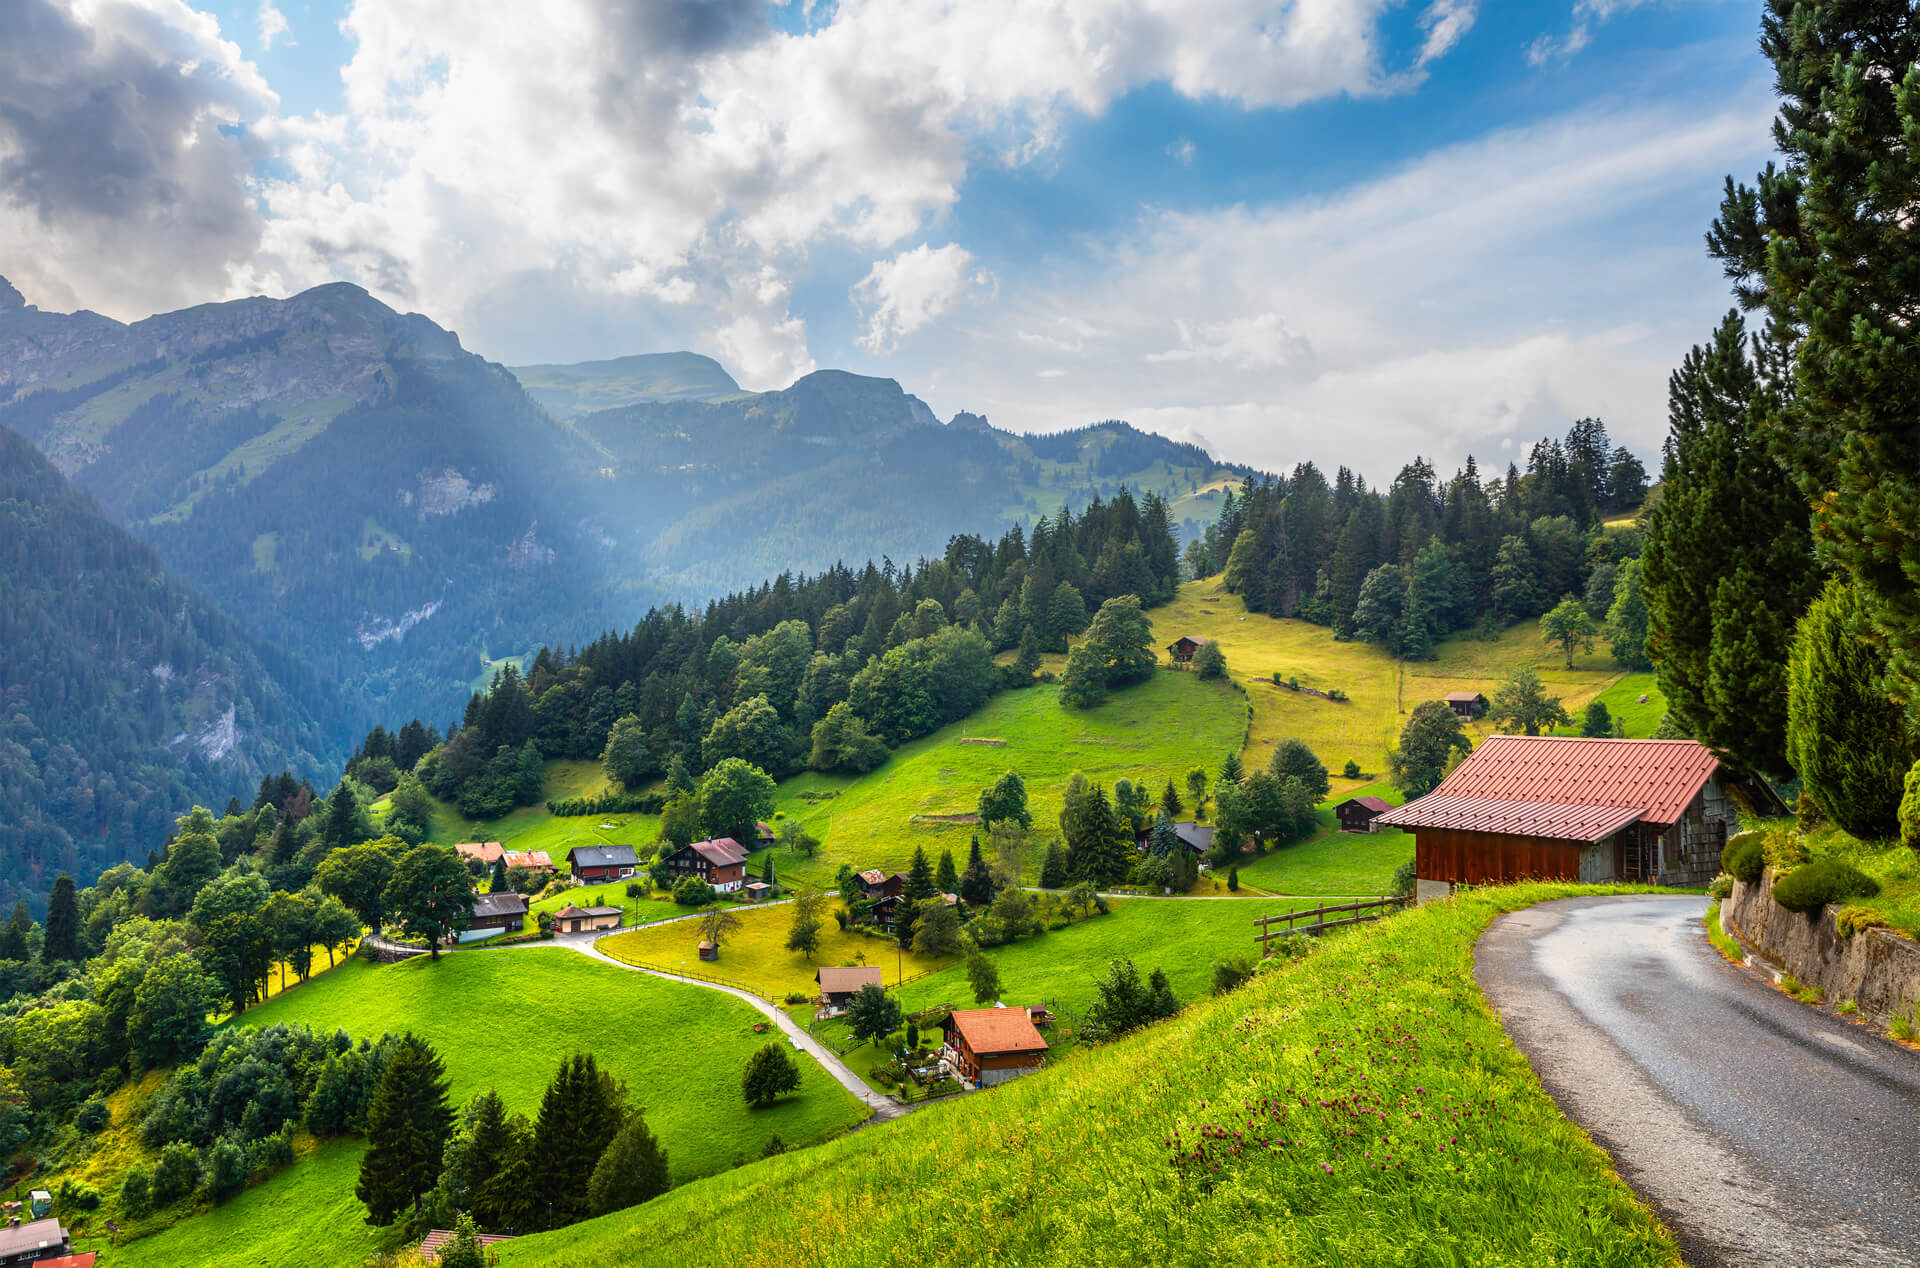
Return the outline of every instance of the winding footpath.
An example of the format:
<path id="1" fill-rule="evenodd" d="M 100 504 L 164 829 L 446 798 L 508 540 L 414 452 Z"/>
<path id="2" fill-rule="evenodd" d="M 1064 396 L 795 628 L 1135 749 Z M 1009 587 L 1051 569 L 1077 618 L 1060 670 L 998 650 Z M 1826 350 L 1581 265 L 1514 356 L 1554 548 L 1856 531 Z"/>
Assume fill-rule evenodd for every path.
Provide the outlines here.
<path id="1" fill-rule="evenodd" d="M 1764 982 L 1756 971 L 1731 965 L 1705 941 L 1700 897 L 1654 895 L 1563 899 L 1510 914 L 1493 923 L 1476 948 L 1476 979 L 1556 1103 L 1612 1155 L 1624 1179 L 1665 1219 L 1693 1268 L 1838 1265 L 1920 1268 L 1920 1057 L 1868 1029 L 1796 1002 Z"/>

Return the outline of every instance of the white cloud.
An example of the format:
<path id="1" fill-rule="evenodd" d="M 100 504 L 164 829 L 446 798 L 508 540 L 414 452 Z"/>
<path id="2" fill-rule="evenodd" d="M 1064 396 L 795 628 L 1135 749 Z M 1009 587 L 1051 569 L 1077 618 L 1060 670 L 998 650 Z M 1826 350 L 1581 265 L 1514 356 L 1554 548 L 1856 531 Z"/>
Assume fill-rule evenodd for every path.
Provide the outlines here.
<path id="1" fill-rule="evenodd" d="M 1526 59 L 1531 66 L 1541 69 L 1553 62 L 1569 60 L 1583 50 L 1592 40 L 1593 28 L 1620 14 L 1639 8 L 1652 0 L 1576 0 L 1572 12 L 1570 29 L 1564 37 L 1557 38 L 1544 34 L 1529 43 L 1525 51 Z"/>
<path id="2" fill-rule="evenodd" d="M 261 0 L 257 17 L 260 43 L 263 49 L 271 50 L 277 40 L 288 32 L 289 24 L 284 14 L 269 0 Z M 286 44 L 292 44 L 296 41 L 288 40 Z"/>
<path id="3" fill-rule="evenodd" d="M 1073 116 L 1100 113 L 1123 94 L 1156 81 L 1185 96 L 1267 107 L 1406 91 L 1473 18 L 1471 3 L 1433 0 L 1418 60 L 1391 62 L 1379 26 L 1396 0 L 848 0 L 812 9 L 798 34 L 772 28 L 764 0 L 551 0 L 532 23 L 519 0 L 354 0 L 341 27 L 354 46 L 340 114 L 288 119 L 212 22 L 175 0 L 28 0 L 72 6 L 87 19 L 142 6 L 192 38 L 154 49 L 247 86 L 223 104 L 224 120 L 242 125 L 280 164 L 236 201 L 252 241 L 216 283 L 176 284 L 177 303 L 258 291 L 282 293 L 341 277 L 460 329 L 482 352 L 511 357 L 525 335 L 528 298 L 544 293 L 603 313 L 616 329 L 651 329 L 671 309 L 683 344 L 733 348 L 731 368 L 752 387 L 780 384 L 813 365 L 804 327 L 785 300 L 812 251 L 826 243 L 884 259 L 935 229 L 974 167 L 1048 161 Z M 122 277 L 77 256 L 102 254 L 97 243 L 40 232 L 31 245 L 45 272 L 70 282 L 63 293 L 121 317 L 152 311 L 157 286 L 130 281 L 157 261 L 124 250 Z M 285 38 L 273 0 L 258 10 L 262 44 Z M 910 305 L 884 318 L 889 341 L 917 319 Z"/>
<path id="4" fill-rule="evenodd" d="M 1691 344 L 1705 337 L 1729 301 L 1719 271 L 1699 247 L 1699 231 L 1718 200 L 1714 173 L 1748 168 L 1763 157 L 1771 96 L 1759 85 L 1709 113 L 1686 103 L 1636 111 L 1590 110 L 1438 151 L 1334 196 L 1269 207 L 1151 215 L 1100 252 L 1100 275 L 1078 284 L 1003 282 L 1001 302 L 943 340 L 937 356 L 952 387 L 926 396 L 939 413 L 971 408 L 1014 430 L 1047 431 L 1112 416 L 1180 436 L 1205 435 L 1231 457 L 1281 470 L 1307 457 L 1388 480 L 1406 457 L 1421 452 L 1446 467 L 1475 451 L 1485 461 L 1591 413 L 1603 417 L 1616 435 L 1651 457 L 1665 431 L 1665 377 Z M 905 349 L 900 373 L 918 382 L 917 349 Z M 1070 344 L 1073 374 L 1045 378 Z"/>
<path id="5" fill-rule="evenodd" d="M 1417 64 L 1423 67 L 1444 56 L 1462 39 L 1472 26 L 1477 16 L 1477 0 L 1433 0 L 1419 20 L 1425 37 Z"/>
<path id="6" fill-rule="evenodd" d="M 1166 151 L 1168 155 L 1184 166 L 1191 166 L 1196 155 L 1196 147 L 1194 142 L 1190 139 L 1183 138 L 1168 145 Z"/>
<path id="7" fill-rule="evenodd" d="M 995 282 L 989 273 L 974 268 L 973 255 L 955 243 L 934 250 L 924 244 L 886 260 L 875 263 L 867 275 L 853 287 L 850 295 L 866 320 L 866 332 L 855 341 L 874 353 L 889 353 L 899 338 L 921 329 L 951 309 L 966 293 L 991 291 Z"/>

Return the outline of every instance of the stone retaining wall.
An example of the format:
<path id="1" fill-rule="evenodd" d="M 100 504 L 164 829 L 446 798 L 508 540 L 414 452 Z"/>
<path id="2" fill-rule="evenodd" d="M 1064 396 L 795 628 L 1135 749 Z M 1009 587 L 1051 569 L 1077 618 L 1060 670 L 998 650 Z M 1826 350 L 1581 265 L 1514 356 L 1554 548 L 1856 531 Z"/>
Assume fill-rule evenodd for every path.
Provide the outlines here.
<path id="1" fill-rule="evenodd" d="M 1805 984 L 1821 987 L 1830 1003 L 1852 998 L 1862 1012 L 1884 1023 L 1897 1011 L 1911 1015 L 1920 1004 L 1920 944 L 1886 929 L 1869 929 L 1849 938 L 1840 938 L 1835 925 L 1836 906 L 1803 915 L 1772 901 L 1773 871 L 1769 869 L 1758 884 L 1750 885 L 1737 881 L 1721 908 L 1722 929 L 1737 936 L 1753 950 Z"/>
<path id="2" fill-rule="evenodd" d="M 429 954 L 426 949 L 406 946 L 390 942 L 382 936 L 370 934 L 362 940 L 358 953 L 378 963 L 389 964 L 416 957 Z"/>

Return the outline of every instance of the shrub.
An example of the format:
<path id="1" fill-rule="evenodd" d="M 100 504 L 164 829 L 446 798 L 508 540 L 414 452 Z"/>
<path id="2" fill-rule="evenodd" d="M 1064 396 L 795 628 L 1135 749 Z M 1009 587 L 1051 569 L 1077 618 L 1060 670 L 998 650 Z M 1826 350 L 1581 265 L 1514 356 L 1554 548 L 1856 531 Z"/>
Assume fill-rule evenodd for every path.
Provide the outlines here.
<path id="1" fill-rule="evenodd" d="M 1417 877 L 1415 860 L 1409 860 L 1397 867 L 1392 877 L 1393 894 L 1397 896 L 1406 896 L 1414 893 Z"/>
<path id="2" fill-rule="evenodd" d="M 58 1209 L 89 1211 L 97 1209 L 101 1203 L 101 1195 L 93 1186 L 68 1178 L 62 1178 L 52 1191 Z"/>
<path id="3" fill-rule="evenodd" d="M 1202 645 L 1193 658 L 1193 663 L 1197 676 L 1204 680 L 1218 679 L 1226 675 L 1227 669 L 1225 658 L 1217 643 L 1211 641 Z"/>
<path id="4" fill-rule="evenodd" d="M 714 901 L 717 895 L 711 885 L 697 876 L 689 875 L 680 880 L 672 889 L 672 899 L 676 904 L 694 907 L 703 906 Z"/>
<path id="5" fill-rule="evenodd" d="M 1362 777 L 1362 771 L 1356 760 L 1349 759 L 1343 769 L 1343 776 L 1348 779 L 1358 779 Z"/>
<path id="6" fill-rule="evenodd" d="M 1240 886 L 1238 867 L 1234 867 L 1229 870 L 1227 882 L 1227 888 L 1229 892 L 1238 893 Z"/>
<path id="7" fill-rule="evenodd" d="M 1904 779 L 1903 794 L 1898 810 L 1898 818 L 1902 842 L 1911 849 L 1920 851 L 1920 762 L 1916 762 L 1909 770 Z"/>
<path id="8" fill-rule="evenodd" d="M 111 1113 L 105 1102 L 97 1097 L 86 1100 L 79 1108 L 74 1119 L 77 1128 L 89 1134 L 96 1134 L 106 1128 L 110 1123 Z"/>
<path id="9" fill-rule="evenodd" d="M 1330 687 L 1325 694 L 1327 699 L 1331 701 L 1342 702 L 1348 699 L 1347 694 L 1341 689 L 1337 687 Z"/>
<path id="10" fill-rule="evenodd" d="M 1857 1014 L 1858 1008 L 1855 1000 L 1849 998 L 1841 1001 L 1835 1008 L 1838 1013 L 1849 1016 Z"/>
<path id="11" fill-rule="evenodd" d="M 1870 909 L 1854 905 L 1848 905 L 1841 908 L 1835 915 L 1836 928 L 1840 937 L 1847 938 L 1871 928 L 1888 927 L 1888 922 L 1883 915 Z"/>
<path id="12" fill-rule="evenodd" d="M 1765 866 L 1774 870 L 1776 874 L 1783 873 L 1809 860 L 1810 856 L 1803 837 L 1793 831 L 1775 830 L 1763 834 L 1763 854 Z"/>
<path id="13" fill-rule="evenodd" d="M 1710 898 L 1717 900 L 1723 900 L 1731 895 L 1732 877 L 1724 872 L 1708 883 L 1707 893 Z"/>
<path id="14" fill-rule="evenodd" d="M 1744 883 L 1757 884 L 1765 867 L 1764 848 L 1764 835 L 1757 832 L 1743 832 L 1729 838 L 1722 851 L 1721 866 L 1728 875 Z"/>
<path id="15" fill-rule="evenodd" d="M 1850 897 L 1869 897 L 1879 892 L 1878 882 L 1850 865 L 1837 860 L 1827 859 L 1805 864 L 1789 872 L 1774 884 L 1773 899 L 1790 910 L 1805 913 L 1819 912 L 1825 905 Z"/>
<path id="16" fill-rule="evenodd" d="M 1896 1012 L 1890 1023 L 1889 1032 L 1894 1038 L 1906 1042 L 1913 1042 L 1916 1038 L 1915 1018 L 1907 1014 Z"/>
<path id="17" fill-rule="evenodd" d="M 191 1193 L 200 1185 L 201 1165 L 198 1151 L 188 1142 L 175 1140 L 163 1149 L 155 1165 L 150 1188 L 151 1200 L 155 1205 L 164 1206 Z"/>
<path id="18" fill-rule="evenodd" d="M 222 1138 L 207 1153 L 206 1186 L 216 1201 L 221 1201 L 245 1188 L 248 1172 L 246 1153 L 232 1138 Z"/>
<path id="19" fill-rule="evenodd" d="M 1212 990 L 1215 995 L 1225 994 L 1245 984 L 1254 974 L 1255 962 L 1252 956 L 1241 955 L 1219 958 L 1212 964 Z"/>
<path id="20" fill-rule="evenodd" d="M 150 1182 L 148 1172 L 143 1167 L 134 1167 L 124 1176 L 120 1192 L 120 1207 L 126 1213 L 136 1215 L 145 1213 L 150 1200 Z"/>

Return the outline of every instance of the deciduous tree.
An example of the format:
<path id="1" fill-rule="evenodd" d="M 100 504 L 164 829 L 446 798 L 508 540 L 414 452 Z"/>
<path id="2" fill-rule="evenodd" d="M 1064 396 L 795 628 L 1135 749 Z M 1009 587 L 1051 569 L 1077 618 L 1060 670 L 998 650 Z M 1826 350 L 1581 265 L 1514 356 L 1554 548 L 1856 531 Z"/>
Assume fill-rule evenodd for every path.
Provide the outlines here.
<path id="1" fill-rule="evenodd" d="M 1503 732 L 1537 736 L 1545 729 L 1570 723 L 1572 719 L 1559 698 L 1548 696 L 1536 671 L 1528 666 L 1519 669 L 1494 692 L 1487 716 Z"/>
<path id="2" fill-rule="evenodd" d="M 1421 796 L 1433 790 L 1445 776 L 1449 763 L 1456 752 L 1463 755 L 1471 751 L 1471 743 L 1449 706 L 1440 701 L 1428 701 L 1416 706 L 1402 732 L 1398 746 L 1389 755 L 1390 776 L 1397 787 L 1409 798 Z"/>
<path id="3" fill-rule="evenodd" d="M 755 1051 L 744 1067 L 742 1077 L 742 1092 L 744 1100 L 752 1108 L 765 1108 L 782 1096 L 798 1090 L 800 1083 L 799 1071 L 785 1045 L 779 1042 L 768 1042 Z"/>

